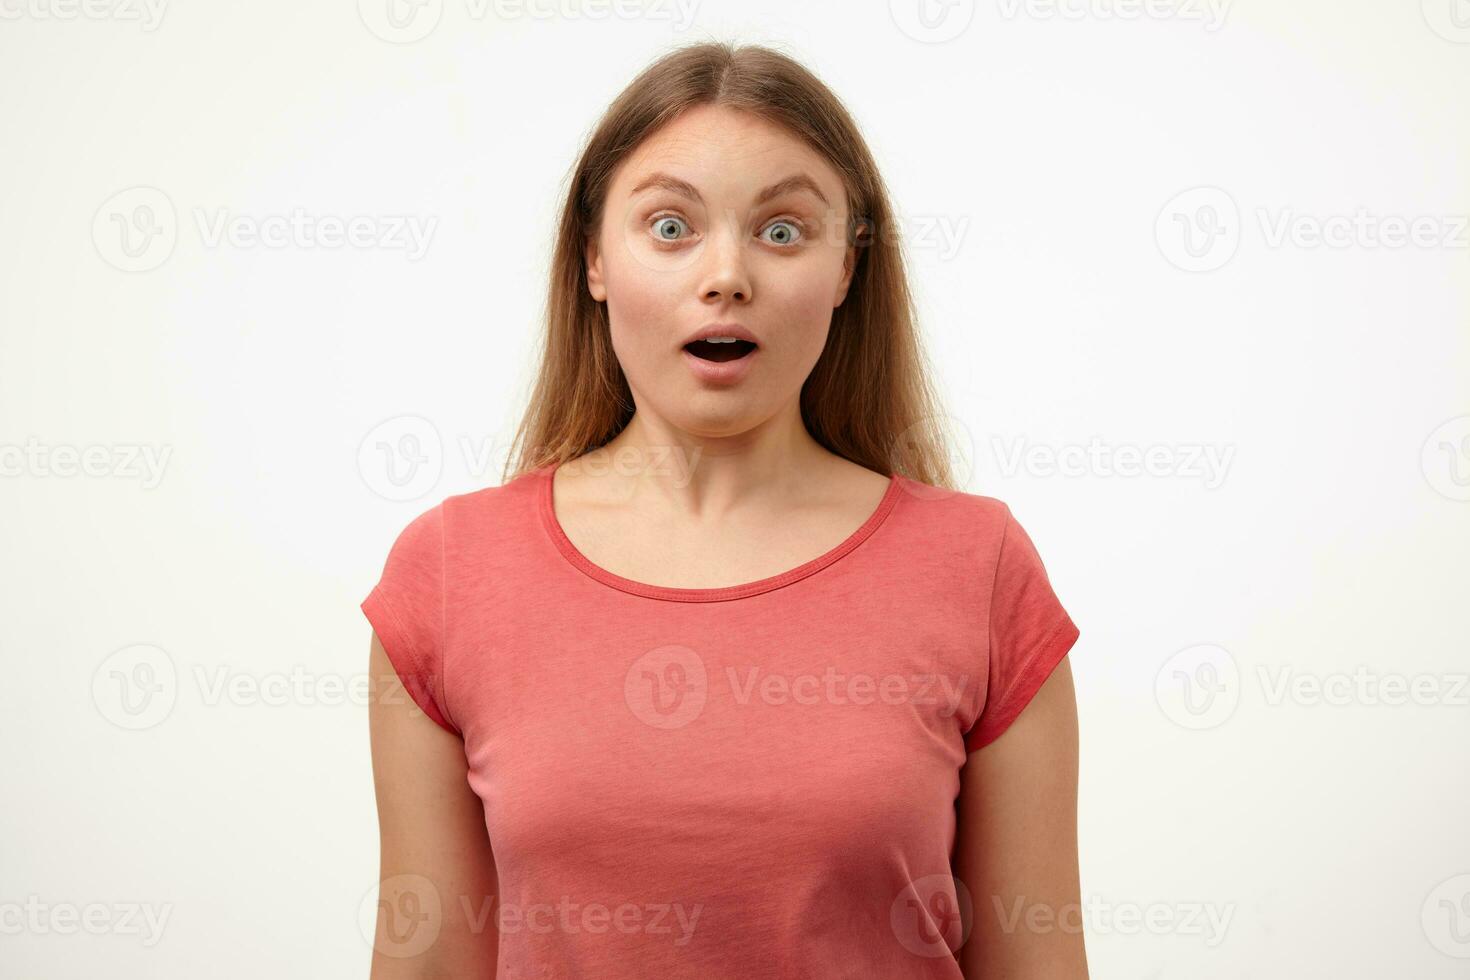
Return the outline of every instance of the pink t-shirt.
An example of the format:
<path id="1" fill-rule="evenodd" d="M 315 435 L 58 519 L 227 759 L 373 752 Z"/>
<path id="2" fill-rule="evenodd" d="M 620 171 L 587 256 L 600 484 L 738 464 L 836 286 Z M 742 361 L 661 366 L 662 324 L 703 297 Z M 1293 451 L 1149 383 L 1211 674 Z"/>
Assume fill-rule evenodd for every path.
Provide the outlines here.
<path id="1" fill-rule="evenodd" d="M 780 575 L 728 588 L 666 588 L 624 580 L 578 553 L 554 517 L 550 464 L 499 486 L 449 497 L 416 517 L 394 542 L 381 579 L 361 606 L 411 695 L 427 717 L 463 739 L 470 785 L 480 798 L 498 872 L 499 900 L 487 926 L 500 929 L 498 978 L 842 978 L 880 980 L 963 977 L 953 954 L 963 941 L 959 905 L 969 894 L 951 878 L 956 798 L 967 753 L 985 747 L 1009 726 L 1079 637 L 1027 535 L 1000 499 L 945 491 L 896 475 L 871 517 L 836 548 Z"/>

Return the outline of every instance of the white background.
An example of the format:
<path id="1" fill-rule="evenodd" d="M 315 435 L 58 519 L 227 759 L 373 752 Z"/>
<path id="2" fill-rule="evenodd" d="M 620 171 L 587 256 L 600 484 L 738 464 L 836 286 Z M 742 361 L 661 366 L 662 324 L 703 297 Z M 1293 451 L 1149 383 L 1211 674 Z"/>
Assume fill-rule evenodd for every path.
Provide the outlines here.
<path id="1" fill-rule="evenodd" d="M 814 68 L 859 118 L 902 216 L 926 342 L 950 410 L 967 435 L 968 490 L 1005 499 L 1032 535 L 1082 636 L 1072 654 L 1082 722 L 1081 853 L 1089 958 L 1094 978 L 1461 978 L 1470 968 L 1470 733 L 1466 613 L 1470 584 L 1470 230 L 1470 7 L 1464 0 L 1167 2 L 975 0 L 875 3 L 713 2 L 604 7 L 430 2 L 392 25 L 386 0 L 71 6 L 57 0 L 0 0 L 0 727 L 0 975 L 35 977 L 366 977 L 370 952 L 358 916 L 375 887 L 378 854 L 364 703 L 336 689 L 365 671 L 369 628 L 358 608 L 406 521 L 447 495 L 493 484 L 526 393 L 563 178 L 599 112 L 640 67 L 672 46 L 711 38 L 774 44 Z M 299 210 L 309 223 L 366 218 L 372 242 L 336 248 L 300 234 L 275 245 L 212 236 L 216 221 L 258 226 Z M 414 448 L 429 461 L 404 488 L 379 447 Z M 418 254 L 392 233 L 395 217 L 431 230 Z M 1122 475 L 1129 453 L 1154 450 L 1152 472 Z M 1418 702 L 1393 697 L 1392 684 L 1420 684 Z M 1419 241 L 1383 242 L 1418 219 Z"/>

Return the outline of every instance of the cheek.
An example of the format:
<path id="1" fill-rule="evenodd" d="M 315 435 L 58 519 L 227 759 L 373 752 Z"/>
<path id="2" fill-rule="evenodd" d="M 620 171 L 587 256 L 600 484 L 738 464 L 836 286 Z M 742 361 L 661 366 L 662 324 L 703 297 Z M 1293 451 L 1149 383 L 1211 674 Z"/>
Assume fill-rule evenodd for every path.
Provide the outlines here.
<path id="1" fill-rule="evenodd" d="M 833 311 L 834 285 L 825 270 L 792 270 L 792 274 L 778 276 L 769 281 L 767 290 L 768 308 L 772 314 L 767 320 L 780 328 L 784 346 L 788 348 L 794 359 L 808 367 L 816 361 L 824 347 Z"/>
<path id="2" fill-rule="evenodd" d="M 615 353 L 630 379 L 642 374 L 641 367 L 662 354 L 666 355 L 671 339 L 679 335 L 678 324 L 673 322 L 674 285 L 668 276 L 650 269 L 621 252 L 610 256 L 607 268 L 607 301 L 611 338 Z"/>

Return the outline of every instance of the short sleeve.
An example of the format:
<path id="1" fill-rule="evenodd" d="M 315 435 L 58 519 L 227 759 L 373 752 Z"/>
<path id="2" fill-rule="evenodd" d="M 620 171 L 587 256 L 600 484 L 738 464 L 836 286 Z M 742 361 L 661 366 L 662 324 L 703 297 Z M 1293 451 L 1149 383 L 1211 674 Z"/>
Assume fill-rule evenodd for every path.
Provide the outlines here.
<path id="1" fill-rule="evenodd" d="M 360 605 L 411 699 L 428 717 L 441 727 L 460 735 L 446 707 L 443 674 L 443 648 L 445 632 L 443 504 L 420 514 L 402 530 L 390 549 L 380 580 Z"/>
<path id="2" fill-rule="evenodd" d="M 978 717 L 964 738 L 967 751 L 978 750 L 998 738 L 1024 709 L 1078 639 L 1080 632 L 1054 593 L 1046 570 L 1032 541 L 1007 507 L 991 592 L 988 625 L 989 654 L 987 695 Z"/>

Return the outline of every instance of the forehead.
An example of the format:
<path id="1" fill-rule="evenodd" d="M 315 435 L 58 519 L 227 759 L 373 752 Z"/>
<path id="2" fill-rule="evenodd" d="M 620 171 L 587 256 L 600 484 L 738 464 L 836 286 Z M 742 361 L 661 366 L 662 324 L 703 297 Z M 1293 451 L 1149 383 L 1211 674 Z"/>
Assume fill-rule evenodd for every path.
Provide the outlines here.
<path id="1" fill-rule="evenodd" d="M 651 173 L 667 173 L 693 184 L 709 202 L 717 197 L 747 199 L 753 197 L 763 188 L 798 173 L 806 173 L 818 184 L 827 200 L 840 207 L 845 201 L 843 186 L 835 169 L 818 153 L 790 131 L 755 114 L 718 106 L 703 105 L 691 108 L 650 135 L 622 162 L 609 190 L 614 195 L 627 195 Z"/>

